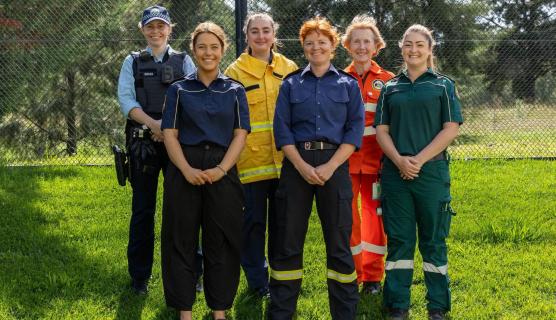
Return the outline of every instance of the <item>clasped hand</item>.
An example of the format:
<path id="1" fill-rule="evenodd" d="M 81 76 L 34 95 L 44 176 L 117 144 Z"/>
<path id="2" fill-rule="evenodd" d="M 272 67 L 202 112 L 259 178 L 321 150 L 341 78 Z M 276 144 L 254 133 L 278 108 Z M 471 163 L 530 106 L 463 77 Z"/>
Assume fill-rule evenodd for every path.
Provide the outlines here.
<path id="1" fill-rule="evenodd" d="M 202 170 L 190 167 L 183 172 L 183 174 L 186 179 L 190 184 L 199 186 L 207 183 L 210 184 L 214 183 L 222 179 L 225 173 L 219 168 L 215 167 L 210 169 Z"/>
<path id="2" fill-rule="evenodd" d="M 400 160 L 398 161 L 397 166 L 400 171 L 400 175 L 402 179 L 407 180 L 412 180 L 418 177 L 422 166 L 422 163 L 416 158 L 412 156 L 401 156 Z"/>
<path id="3" fill-rule="evenodd" d="M 298 170 L 302 176 L 309 184 L 314 185 L 318 185 L 323 186 L 330 178 L 336 169 L 332 165 L 328 163 L 321 165 L 316 168 L 306 163 L 304 163 Z"/>

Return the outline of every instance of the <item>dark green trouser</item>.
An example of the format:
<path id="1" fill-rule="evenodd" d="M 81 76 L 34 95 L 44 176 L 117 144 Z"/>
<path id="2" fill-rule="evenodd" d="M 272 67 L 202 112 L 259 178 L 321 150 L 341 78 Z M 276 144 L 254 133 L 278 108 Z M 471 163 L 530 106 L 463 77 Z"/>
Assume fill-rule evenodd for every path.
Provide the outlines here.
<path id="1" fill-rule="evenodd" d="M 386 264 L 386 276 L 384 288 L 384 306 L 390 308 L 410 309 L 410 286 L 412 282 L 415 246 L 418 234 L 420 252 L 423 258 L 423 266 L 427 293 L 426 298 L 428 302 L 427 306 L 429 310 L 438 309 L 446 311 L 450 311 L 450 299 L 449 280 L 447 272 L 447 248 L 445 240 L 448 236 L 452 212 L 450 205 L 450 181 L 448 161 L 444 160 L 427 162 L 423 166 L 418 178 L 410 181 L 403 180 L 399 175 L 399 171 L 391 161 L 385 160 L 382 173 L 382 187 L 383 197 L 382 204 L 384 225 L 387 238 L 388 253 Z"/>

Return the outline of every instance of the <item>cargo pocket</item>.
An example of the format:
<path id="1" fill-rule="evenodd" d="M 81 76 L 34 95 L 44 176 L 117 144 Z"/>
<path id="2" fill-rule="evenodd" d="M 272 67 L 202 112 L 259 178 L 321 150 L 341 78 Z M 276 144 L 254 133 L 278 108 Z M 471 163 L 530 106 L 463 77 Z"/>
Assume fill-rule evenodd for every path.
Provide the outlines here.
<path id="1" fill-rule="evenodd" d="M 352 223 L 352 204 L 353 194 L 351 189 L 340 189 L 338 192 L 338 210 L 337 223 L 339 227 L 351 227 Z"/>
<path id="2" fill-rule="evenodd" d="M 439 216 L 439 224 L 438 222 L 439 234 L 442 238 L 447 238 L 449 234 L 451 221 L 451 217 L 456 214 L 451 205 L 451 196 L 449 196 L 444 199 L 440 201 Z"/>

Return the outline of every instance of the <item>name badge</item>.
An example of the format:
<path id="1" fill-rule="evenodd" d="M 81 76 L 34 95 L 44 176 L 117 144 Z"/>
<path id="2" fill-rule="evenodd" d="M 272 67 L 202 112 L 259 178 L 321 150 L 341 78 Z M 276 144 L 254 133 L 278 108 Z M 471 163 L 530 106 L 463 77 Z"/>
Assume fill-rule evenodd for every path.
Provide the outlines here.
<path id="1" fill-rule="evenodd" d="M 379 182 L 374 182 L 372 185 L 372 200 L 380 200 L 381 186 Z"/>

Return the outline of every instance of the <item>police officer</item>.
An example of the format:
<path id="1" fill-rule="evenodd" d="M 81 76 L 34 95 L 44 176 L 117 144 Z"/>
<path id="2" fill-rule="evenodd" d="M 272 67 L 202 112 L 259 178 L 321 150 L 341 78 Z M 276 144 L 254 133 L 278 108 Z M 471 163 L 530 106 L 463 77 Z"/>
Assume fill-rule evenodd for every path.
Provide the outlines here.
<path id="1" fill-rule="evenodd" d="M 193 62 L 187 54 L 175 51 L 167 44 L 172 28 L 169 12 L 165 7 L 153 6 L 145 9 L 138 25 L 147 43 L 146 49 L 128 55 L 124 60 L 119 77 L 118 88 L 118 97 L 122 113 L 127 118 L 126 131 L 126 142 L 130 160 L 131 170 L 130 181 L 133 188 L 131 221 L 127 254 L 128 258 L 128 270 L 132 280 L 131 287 L 137 293 L 145 295 L 152 270 L 154 243 L 154 219 L 159 171 L 164 172 L 168 162 L 168 157 L 164 148 L 160 122 L 165 92 L 172 81 L 194 71 Z"/>
<path id="2" fill-rule="evenodd" d="M 352 62 L 345 70 L 357 79 L 365 105 L 365 128 L 362 145 L 360 150 L 352 154 L 349 160 L 349 166 L 354 196 L 352 203 L 353 221 L 352 235 L 350 243 L 359 282 L 363 284 L 362 293 L 377 294 L 382 290 L 380 284 L 384 274 L 384 256 L 386 252 L 386 241 L 380 209 L 380 204 L 377 184 L 381 158 L 383 154 L 377 142 L 373 125 L 377 101 L 383 85 L 395 75 L 381 67 L 372 59 L 386 46 L 374 19 L 368 16 L 362 15 L 355 17 L 346 30 L 343 40 L 343 45 L 348 51 L 352 58 Z M 361 215 L 359 209 L 358 194 L 361 194 Z"/>
<path id="3" fill-rule="evenodd" d="M 162 123 L 165 144 L 171 161 L 165 178 L 162 230 L 162 273 L 166 304 L 180 311 L 180 319 L 185 320 L 193 318 L 191 312 L 195 298 L 195 249 L 201 227 L 205 270 L 204 279 L 206 304 L 213 310 L 214 319 L 225 319 L 225 310 L 231 307 L 239 284 L 240 264 L 241 229 L 243 222 L 243 191 L 235 165 L 250 130 L 248 107 L 244 88 L 241 84 L 219 73 L 219 64 L 227 46 L 227 40 L 222 28 L 211 22 L 198 24 L 192 34 L 191 49 L 197 62 L 198 71 L 171 85 L 167 93 Z"/>
<path id="4" fill-rule="evenodd" d="M 249 290 L 259 297 L 268 297 L 268 266 L 265 256 L 265 248 L 267 217 L 267 210 L 271 216 L 274 211 L 274 196 L 278 183 L 279 170 L 282 164 L 283 154 L 274 147 L 274 139 L 272 133 L 272 123 L 277 95 L 284 76 L 297 69 L 296 64 L 274 50 L 276 45 L 276 34 L 278 27 L 271 16 L 265 13 L 255 13 L 247 17 L 244 29 L 246 35 L 247 47 L 246 52 L 230 65 L 224 74 L 239 81 L 245 86 L 249 105 L 250 120 L 253 132 L 247 138 L 246 147 L 241 154 L 238 164 L 239 175 L 245 191 L 246 199 L 246 205 L 242 244 L 242 265 L 247 279 Z"/>
<path id="5" fill-rule="evenodd" d="M 330 311 L 333 319 L 355 319 L 356 307 L 359 297 L 353 260 L 349 245 L 352 223 L 351 203 L 352 193 L 347 161 L 352 152 L 361 146 L 364 123 L 364 108 L 357 82 L 351 75 L 334 67 L 330 62 L 339 41 L 336 31 L 325 18 L 314 18 L 304 23 L 300 30 L 300 39 L 309 65 L 291 74 L 285 78 L 279 93 L 274 120 L 274 131 L 277 148 L 284 151 L 285 156 L 278 189 L 276 193 L 276 213 L 269 218 L 270 299 L 269 319 L 292 319 L 300 289 L 303 272 L 303 247 L 314 196 L 324 235 L 327 258 L 327 277 Z"/>
<path id="6" fill-rule="evenodd" d="M 452 215 L 450 189 L 450 179 L 446 149 L 458 134 L 460 125 L 463 120 L 454 82 L 447 77 L 434 71 L 433 58 L 434 41 L 430 30 L 420 25 L 413 25 L 407 29 L 400 43 L 401 52 L 405 65 L 404 71 L 387 83 L 381 92 L 375 119 L 378 141 L 386 155 L 382 171 L 382 204 L 384 223 L 388 241 L 388 252 L 386 264 L 386 277 L 384 287 L 384 305 L 388 310 L 390 319 L 407 319 L 410 302 L 410 288 L 412 281 L 414 262 L 414 253 L 418 235 L 420 252 L 423 259 L 423 268 L 427 292 L 426 296 L 429 319 L 441 320 L 450 309 L 450 298 L 446 243 Z"/>

